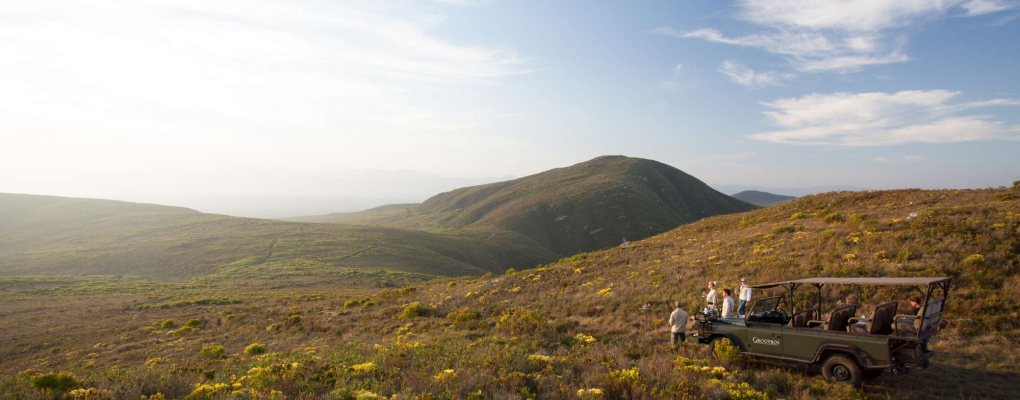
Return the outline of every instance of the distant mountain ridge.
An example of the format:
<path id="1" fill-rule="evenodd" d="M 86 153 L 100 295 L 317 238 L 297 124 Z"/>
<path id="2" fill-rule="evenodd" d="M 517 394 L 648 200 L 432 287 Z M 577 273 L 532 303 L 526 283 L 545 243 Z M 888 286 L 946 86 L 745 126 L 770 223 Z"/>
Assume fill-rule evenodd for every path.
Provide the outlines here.
<path id="1" fill-rule="evenodd" d="M 755 205 L 764 206 L 780 203 L 796 199 L 794 196 L 788 196 L 778 195 L 766 192 L 750 190 L 746 190 L 741 192 L 733 194 L 732 197 L 736 198 Z"/>
<path id="2" fill-rule="evenodd" d="M 381 227 L 298 223 L 207 214 L 186 208 L 117 201 L 0 193 L 0 276 L 27 275 L 128 275 L 160 279 L 181 279 L 220 274 L 263 276 L 282 272 L 328 274 L 344 269 L 405 272 L 418 274 L 451 276 L 478 275 L 488 272 L 500 273 L 510 268 L 527 268 L 557 259 L 557 255 L 521 236 L 508 231 L 497 235 L 447 235 Z"/>
<path id="3" fill-rule="evenodd" d="M 719 192 L 699 180 L 671 166 L 651 160 L 621 156 L 603 156 L 578 164 L 508 181 L 463 188 L 436 195 L 419 205 L 388 206 L 359 212 L 295 218 L 287 220 L 307 222 L 358 223 L 439 232 L 482 231 L 511 231 L 527 237 L 557 254 L 565 255 L 618 245 L 624 240 L 640 239 L 710 216 L 751 210 L 757 207 Z"/>

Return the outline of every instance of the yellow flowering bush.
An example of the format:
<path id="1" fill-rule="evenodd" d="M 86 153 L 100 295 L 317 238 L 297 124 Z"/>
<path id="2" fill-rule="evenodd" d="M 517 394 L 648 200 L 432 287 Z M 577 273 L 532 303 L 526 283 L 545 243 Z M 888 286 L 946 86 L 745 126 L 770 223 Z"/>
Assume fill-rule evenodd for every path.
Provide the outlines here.
<path id="1" fill-rule="evenodd" d="M 596 388 L 590 388 L 588 389 L 580 389 L 577 391 L 577 395 L 580 399 L 587 400 L 597 400 L 603 398 L 603 393 L 602 389 Z"/>
<path id="2" fill-rule="evenodd" d="M 362 377 L 371 375 L 381 370 L 379 366 L 372 362 L 367 362 L 365 363 L 352 365 L 351 368 L 355 375 Z"/>
<path id="3" fill-rule="evenodd" d="M 77 389 L 73 390 L 68 394 L 75 400 L 112 400 L 112 394 L 109 390 L 93 388 L 88 388 L 86 389 Z"/>
<path id="4" fill-rule="evenodd" d="M 444 383 L 453 382 L 457 377 L 456 372 L 452 369 L 445 369 L 433 377 L 434 381 Z"/>
<path id="5" fill-rule="evenodd" d="M 591 344 L 597 341 L 594 337 L 583 333 L 578 333 L 574 338 L 575 342 L 581 344 Z"/>

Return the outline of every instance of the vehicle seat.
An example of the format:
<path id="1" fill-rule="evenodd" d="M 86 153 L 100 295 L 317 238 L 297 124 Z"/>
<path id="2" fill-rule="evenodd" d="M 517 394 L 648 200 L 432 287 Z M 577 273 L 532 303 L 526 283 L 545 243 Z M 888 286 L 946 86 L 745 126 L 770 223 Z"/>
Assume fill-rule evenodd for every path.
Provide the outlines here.
<path id="1" fill-rule="evenodd" d="M 922 315 L 920 310 L 917 315 L 896 315 L 894 318 L 897 334 L 913 334 L 928 330 L 940 321 L 944 298 L 933 299 L 927 303 L 927 308 L 922 307 L 926 315 Z"/>
<path id="2" fill-rule="evenodd" d="M 875 308 L 870 319 L 854 318 L 850 318 L 848 322 L 851 332 L 858 333 L 863 333 L 875 335 L 887 335 L 893 332 L 893 323 L 896 310 L 899 302 L 893 301 L 879 305 Z M 859 321 L 867 321 L 866 326 L 854 325 Z"/>
<path id="3" fill-rule="evenodd" d="M 858 305 L 854 304 L 836 308 L 831 312 L 827 321 L 812 320 L 808 322 L 808 328 L 821 328 L 830 331 L 838 331 L 847 332 L 848 321 L 856 312 Z"/>
<path id="4" fill-rule="evenodd" d="M 819 309 L 816 307 L 798 311 L 793 314 L 791 321 L 792 321 L 791 326 L 795 328 L 808 328 L 808 323 L 811 319 L 817 312 Z"/>

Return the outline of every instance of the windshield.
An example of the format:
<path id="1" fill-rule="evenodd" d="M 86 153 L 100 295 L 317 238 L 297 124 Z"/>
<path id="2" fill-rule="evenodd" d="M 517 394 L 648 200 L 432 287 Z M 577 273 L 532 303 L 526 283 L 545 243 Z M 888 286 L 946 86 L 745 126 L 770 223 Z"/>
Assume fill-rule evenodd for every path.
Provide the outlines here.
<path id="1" fill-rule="evenodd" d="M 749 314 L 752 315 L 757 315 L 767 311 L 772 311 L 778 309 L 781 302 L 784 296 L 774 296 L 776 297 L 765 298 L 754 301 L 751 307 Z"/>

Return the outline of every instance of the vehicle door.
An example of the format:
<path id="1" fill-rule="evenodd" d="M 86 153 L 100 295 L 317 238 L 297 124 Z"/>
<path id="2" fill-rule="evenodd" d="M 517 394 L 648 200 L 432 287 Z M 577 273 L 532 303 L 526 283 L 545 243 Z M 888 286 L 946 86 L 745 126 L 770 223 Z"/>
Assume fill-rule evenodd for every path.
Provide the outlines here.
<path id="1" fill-rule="evenodd" d="M 745 344 L 748 352 L 759 354 L 781 356 L 783 355 L 784 331 L 785 327 L 783 321 L 776 319 L 773 313 L 778 312 L 783 296 L 777 296 L 755 300 L 745 318 L 746 332 Z"/>

